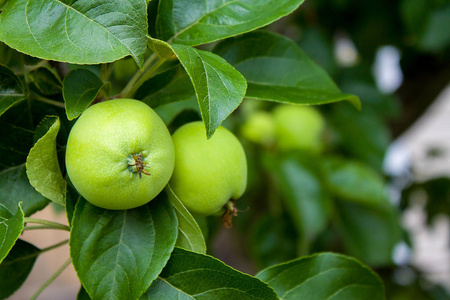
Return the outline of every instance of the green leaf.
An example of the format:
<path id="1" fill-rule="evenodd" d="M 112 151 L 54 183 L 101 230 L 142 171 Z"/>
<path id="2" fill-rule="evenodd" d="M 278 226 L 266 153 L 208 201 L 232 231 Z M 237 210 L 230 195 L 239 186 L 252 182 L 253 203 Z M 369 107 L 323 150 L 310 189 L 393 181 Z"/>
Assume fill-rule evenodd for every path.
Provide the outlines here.
<path id="1" fill-rule="evenodd" d="M 450 45 L 450 33 L 448 29 L 450 25 L 450 4 L 447 3 L 447 5 L 438 8 L 430 14 L 429 19 L 425 27 L 424 32 L 419 42 L 420 47 L 423 49 L 434 52 L 445 51 L 444 49 Z"/>
<path id="2" fill-rule="evenodd" d="M 144 83 L 138 90 L 135 95 L 135 98 L 141 100 L 153 108 L 163 105 L 175 102 L 193 99 L 196 97 L 194 89 L 191 82 L 184 69 L 180 65 L 166 70 L 166 71 L 151 78 Z"/>
<path id="3" fill-rule="evenodd" d="M 359 99 L 355 96 L 342 93 L 325 71 L 312 61 L 298 46 L 295 42 L 283 36 L 264 31 L 259 31 L 246 34 L 242 36 L 226 40 L 217 44 L 213 52 L 221 56 L 243 74 L 249 84 L 245 97 L 287 103 L 312 105 L 317 104 L 323 104 L 346 100 L 350 101 L 359 110 L 361 105 Z"/>
<path id="4" fill-rule="evenodd" d="M 199 253 L 206 254 L 206 246 L 204 238 L 201 230 L 196 221 L 182 203 L 173 192 L 169 185 L 167 187 L 167 192 L 169 195 L 169 199 L 173 206 L 174 206 L 178 221 L 178 237 L 176 242 L 176 246 Z"/>
<path id="5" fill-rule="evenodd" d="M 250 248 L 252 256 L 251 256 L 256 262 L 259 269 L 267 267 L 276 264 L 291 260 L 297 257 L 297 245 L 298 235 L 293 224 L 288 216 L 284 214 L 279 216 L 272 216 L 264 215 L 259 220 L 255 221 L 252 220 L 252 227 L 248 240 L 248 244 Z"/>
<path id="6" fill-rule="evenodd" d="M 323 162 L 325 177 L 330 191 L 343 200 L 357 202 L 363 204 L 384 205 L 388 203 L 387 188 L 386 184 L 380 174 L 366 165 L 357 161 L 335 157 L 323 158 Z"/>
<path id="7" fill-rule="evenodd" d="M 28 154 L 33 145 L 33 132 L 24 128 L 19 127 L 9 123 L 8 120 L 3 120 L 0 124 L 0 170 L 20 165 L 25 163 Z M 15 113 L 16 119 L 18 119 L 18 115 Z"/>
<path id="8" fill-rule="evenodd" d="M 336 137 L 336 146 L 343 151 L 354 157 L 368 162 L 371 166 L 381 171 L 383 161 L 386 150 L 390 142 L 390 133 L 385 122 L 374 113 L 367 110 L 357 111 L 352 107 L 346 103 L 340 103 L 332 106 L 331 114 L 327 116 L 327 120 L 333 129 Z M 365 109 L 368 106 L 364 105 Z"/>
<path id="9" fill-rule="evenodd" d="M 19 239 L 9 253 L 9 254 L 0 265 L 0 299 L 6 299 L 16 291 L 24 283 L 32 269 L 37 257 L 40 253 L 40 249 L 25 241 Z"/>
<path id="10" fill-rule="evenodd" d="M 91 299 L 84 288 L 83 287 L 82 285 L 77 295 L 77 299 L 75 300 L 91 300 Z"/>
<path id="11" fill-rule="evenodd" d="M 196 299 L 193 296 L 189 295 L 182 291 L 169 284 L 165 279 L 157 278 L 152 284 L 150 288 L 139 300 L 164 300 L 168 299 L 187 300 L 192 300 Z"/>
<path id="12" fill-rule="evenodd" d="M 193 84 L 198 101 L 203 121 L 205 125 L 208 139 L 212 136 L 215 130 L 240 104 L 244 96 L 247 85 L 244 77 L 223 59 L 216 55 L 209 52 L 182 45 L 171 45 L 173 50 L 186 70 Z"/>
<path id="13" fill-rule="evenodd" d="M 142 299 L 163 299 L 162 294 L 178 296 L 182 299 L 237 299 L 241 300 L 248 299 L 277 299 L 275 292 L 265 283 L 252 276 L 242 273 L 226 265 L 222 262 L 210 256 L 184 250 L 180 248 L 175 248 L 170 259 L 160 275 L 160 280 L 154 281 Z"/>
<path id="14" fill-rule="evenodd" d="M 311 242 L 320 233 L 325 229 L 328 220 L 327 211 L 330 202 L 329 197 L 323 188 L 319 178 L 316 163 L 318 158 L 303 152 L 298 155 L 288 156 L 278 161 L 272 157 L 268 157 L 267 160 L 274 164 L 275 178 L 280 188 L 280 195 L 285 204 L 302 239 L 305 239 L 303 243 Z"/>
<path id="15" fill-rule="evenodd" d="M 70 250 L 73 264 L 82 284 L 92 299 L 137 299 L 145 292 L 150 284 L 159 274 L 169 258 L 177 237 L 177 219 L 172 206 L 166 198 L 165 194 L 161 193 L 158 197 L 152 200 L 149 204 L 130 210 L 105 210 L 92 205 L 81 198 L 78 201 L 72 223 L 72 228 L 70 238 Z"/>
<path id="16" fill-rule="evenodd" d="M 111 62 L 128 55 L 133 56 L 139 66 L 143 66 L 143 54 L 146 49 L 147 19 L 146 4 L 144 0 L 136 1 L 118 0 L 110 1 L 104 0 L 96 1 L 78 0 L 70 1 L 70 6 L 66 2 L 51 0 L 34 1 L 18 0 L 12 0 L 7 2 L 6 6 L 0 16 L 0 40 L 18 51 L 41 58 L 78 64 L 94 64 Z"/>
<path id="17" fill-rule="evenodd" d="M 28 78 L 40 92 L 44 95 L 53 95 L 57 94 L 61 92 L 62 87 L 61 83 L 59 79 L 49 68 L 45 67 L 40 67 L 31 71 L 30 72 Z"/>
<path id="18" fill-rule="evenodd" d="M 27 93 L 23 84 L 19 77 L 6 66 L 0 65 L 0 116 L 13 105 L 27 98 Z M 0 18 L 1 20 L 1 13 Z M 1 21 L 0 26 L 1 28 Z"/>
<path id="19" fill-rule="evenodd" d="M 26 164 L 27 175 L 31 185 L 40 193 L 45 197 L 60 205 L 65 205 L 66 186 L 66 182 L 63 178 L 59 166 L 56 148 L 56 139 L 60 126 L 59 118 L 54 116 L 49 116 L 40 123 L 43 124 L 49 125 L 45 135 L 39 138 L 29 153 Z M 40 126 L 42 129 L 44 126 Z"/>
<path id="20" fill-rule="evenodd" d="M 29 216 L 42 209 L 50 202 L 34 189 L 30 184 L 26 175 L 26 170 L 25 165 L 21 165 L 21 166 L 10 168 L 0 172 L 0 203 L 13 213 L 16 213 L 19 203 L 22 202 L 21 206 L 24 214 L 24 216 Z"/>
<path id="21" fill-rule="evenodd" d="M 24 226 L 24 215 L 19 203 L 16 213 L 12 214 L 3 204 L 0 204 L 0 263 L 4 260 L 16 242 L 23 230 Z"/>
<path id="22" fill-rule="evenodd" d="M 63 82 L 63 96 L 65 101 L 66 113 L 69 120 L 72 120 L 78 117 L 104 89 L 109 94 L 110 83 L 104 83 L 92 72 L 86 69 L 77 69 L 68 73 Z"/>
<path id="23" fill-rule="evenodd" d="M 76 205 L 78 201 L 82 198 L 81 196 L 71 184 L 69 183 L 67 187 L 66 201 L 66 205 L 65 208 L 69 226 L 71 227 L 72 225 L 72 221 L 75 210 Z"/>
<path id="24" fill-rule="evenodd" d="M 265 0 L 253 1 L 255 0 L 212 0 L 208 1 L 196 0 L 168 0 L 166 1 L 160 1 L 156 26 L 157 37 L 163 40 L 170 41 L 175 43 L 193 46 L 207 43 L 248 32 L 271 23 L 284 16 L 289 14 L 299 7 L 303 0 L 279 0 L 275 1 Z"/>
<path id="25" fill-rule="evenodd" d="M 374 300 L 385 299 L 383 284 L 379 277 L 367 267 L 352 258 L 341 255 L 330 253 L 322 253 L 298 259 L 287 263 L 267 268 L 256 275 L 257 277 L 266 282 L 273 287 L 281 299 L 303 299 L 314 300 L 331 299 L 336 300 L 340 299 L 345 300 L 369 299 Z"/>
<path id="26" fill-rule="evenodd" d="M 398 214 L 393 207 L 388 204 L 376 207 L 370 207 L 349 202 L 339 201 L 336 206 L 338 220 L 337 227 L 344 244 L 347 253 L 373 266 L 389 266 L 392 262 L 393 249 L 401 239 L 402 234 Z"/>

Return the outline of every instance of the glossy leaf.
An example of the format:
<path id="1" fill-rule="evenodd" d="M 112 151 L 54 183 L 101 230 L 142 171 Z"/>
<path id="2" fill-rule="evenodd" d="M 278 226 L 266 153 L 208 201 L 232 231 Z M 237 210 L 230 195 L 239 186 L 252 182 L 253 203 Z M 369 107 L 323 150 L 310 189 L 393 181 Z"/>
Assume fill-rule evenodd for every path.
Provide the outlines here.
<path id="1" fill-rule="evenodd" d="M 248 83 L 246 97 L 264 100 L 297 104 L 323 104 L 346 100 L 350 101 L 355 107 L 360 108 L 359 99 L 355 96 L 342 93 L 325 71 L 312 61 L 298 46 L 295 42 L 283 36 L 263 31 L 259 31 L 223 41 L 217 44 L 213 52 L 221 56 L 243 74 Z"/>
<path id="2" fill-rule="evenodd" d="M 192 300 L 197 299 L 192 296 L 176 288 L 169 283 L 165 280 L 161 278 L 157 278 L 152 284 L 150 288 L 139 300 L 164 300 L 168 299 L 187 300 Z"/>
<path id="3" fill-rule="evenodd" d="M 23 230 L 24 226 L 24 215 L 22 210 L 19 204 L 17 211 L 13 215 L 4 205 L 0 204 L 0 263 L 4 260 L 16 242 Z"/>
<path id="4" fill-rule="evenodd" d="M 9 254 L 0 265 L 0 299 L 6 299 L 16 291 L 24 283 L 32 269 L 38 255 L 39 255 L 40 251 L 37 247 L 25 241 L 19 239 L 9 253 Z"/>
<path id="5" fill-rule="evenodd" d="M 167 191 L 171 203 L 175 209 L 178 221 L 178 237 L 176 242 L 176 246 L 192 251 L 204 254 L 206 251 L 206 246 L 204 238 L 201 230 L 196 221 L 178 198 L 173 192 L 169 185 Z"/>
<path id="6" fill-rule="evenodd" d="M 180 248 L 175 248 L 170 259 L 160 275 L 160 279 L 154 282 L 143 297 L 143 299 L 163 299 L 163 294 L 171 295 L 185 299 L 277 299 L 275 292 L 265 283 L 254 277 L 237 271 L 218 260 L 210 256 L 184 250 Z"/>
<path id="7" fill-rule="evenodd" d="M 70 250 L 73 264 L 84 287 L 92 299 L 137 299 L 143 294 L 165 265 L 175 244 L 177 236 L 177 221 L 175 212 L 163 193 L 148 204 L 131 210 L 107 210 L 99 208 L 87 202 L 82 198 L 78 200 L 72 222 L 72 227 L 70 239 Z"/>
<path id="8" fill-rule="evenodd" d="M 392 262 L 393 252 L 394 248 L 401 240 L 402 234 L 399 222 L 399 217 L 395 209 L 388 204 L 376 207 L 369 207 L 349 202 L 339 201 L 336 205 L 336 211 L 338 230 L 342 238 L 347 253 L 373 266 L 389 266 Z"/>
<path id="9" fill-rule="evenodd" d="M 108 92 L 110 86 L 109 83 L 104 84 L 95 74 L 88 70 L 84 69 L 77 69 L 68 73 L 63 82 L 63 96 L 65 101 L 66 113 L 69 120 L 72 120 L 78 117 L 104 89 Z"/>
<path id="10" fill-rule="evenodd" d="M 6 66 L 0 65 L 0 116 L 8 109 L 15 104 L 27 98 L 27 93 L 23 84 L 19 77 L 13 72 L 8 68 Z"/>
<path id="11" fill-rule="evenodd" d="M 388 201 L 387 190 L 387 186 L 380 174 L 366 165 L 357 161 L 334 157 L 330 157 L 323 160 L 326 181 L 331 191 L 342 200 L 358 202 L 364 204 L 385 205 Z"/>
<path id="12" fill-rule="evenodd" d="M 108 1 L 104 0 L 94 2 L 85 0 L 65 1 L 46 0 L 38 1 L 15 0 L 7 2 L 3 11 L 0 15 L 0 40 L 15 49 L 29 55 L 45 59 L 81 64 L 94 64 L 111 62 L 128 55 L 132 55 L 140 67 L 143 63 L 143 54 L 146 48 L 147 21 L 146 4 L 144 0 L 131 1 L 123 0 Z"/>
<path id="13" fill-rule="evenodd" d="M 239 105 L 244 97 L 247 85 L 244 77 L 223 59 L 216 55 L 209 52 L 182 45 L 170 45 L 190 77 L 195 90 L 203 120 L 206 128 L 208 139 L 212 136 L 215 130 Z"/>
<path id="14" fill-rule="evenodd" d="M 350 300 L 367 299 L 378 300 L 385 299 L 383 284 L 379 277 L 367 267 L 352 258 L 337 254 L 329 253 L 322 253 L 306 257 L 304 257 L 290 262 L 270 267 L 260 272 L 256 276 L 273 287 L 281 299 L 306 299 L 311 300 L 334 299 Z"/>
<path id="15" fill-rule="evenodd" d="M 60 126 L 59 117 L 51 116 L 44 119 L 41 123 L 40 130 L 36 131 L 44 131 L 43 127 L 46 127 L 46 133 L 38 140 L 30 151 L 26 162 L 27 175 L 31 185 L 40 193 L 47 198 L 58 204 L 63 205 L 65 204 L 66 182 L 63 178 L 59 166 L 56 149 L 56 139 Z"/>
<path id="16" fill-rule="evenodd" d="M 20 202 L 22 202 L 21 206 L 24 214 L 24 216 L 29 216 L 42 209 L 50 202 L 47 199 L 35 190 L 30 184 L 26 175 L 25 165 L 14 167 L 0 172 L 0 203 L 6 207 L 10 211 L 14 214 L 16 211 Z"/>
<path id="17" fill-rule="evenodd" d="M 196 0 L 168 0 L 160 2 L 156 26 L 157 37 L 163 40 L 181 44 L 194 46 L 207 43 L 248 32 L 271 23 L 297 9 L 304 0 L 280 0 L 276 1 L 264 0 L 219 0 L 206 1 Z"/>
<path id="18" fill-rule="evenodd" d="M 29 72 L 29 79 L 40 92 L 45 95 L 52 95 L 57 94 L 61 92 L 62 86 L 60 81 L 56 74 L 53 73 L 49 68 L 45 67 L 39 67 Z"/>

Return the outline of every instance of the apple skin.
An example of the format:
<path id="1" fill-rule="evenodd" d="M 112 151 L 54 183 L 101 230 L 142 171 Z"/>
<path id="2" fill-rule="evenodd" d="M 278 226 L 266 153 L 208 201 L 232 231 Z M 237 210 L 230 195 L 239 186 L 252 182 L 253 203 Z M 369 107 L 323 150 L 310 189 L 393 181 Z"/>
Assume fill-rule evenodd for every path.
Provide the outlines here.
<path id="1" fill-rule="evenodd" d="M 174 167 L 174 147 L 169 131 L 158 115 L 147 105 L 140 101 L 129 99 L 119 99 L 98 103 L 88 108 L 79 118 L 71 130 L 68 140 L 66 152 L 66 165 L 68 176 L 79 193 L 89 202 L 102 208 L 117 210 L 130 209 L 146 204 L 159 194 L 169 181 Z M 142 154 L 142 162 L 146 164 L 141 173 L 132 164 L 136 162 L 132 155 L 137 155 Z"/>
<path id="2" fill-rule="evenodd" d="M 322 135 L 323 135 L 325 127 L 325 123 L 324 119 L 318 110 L 310 106 L 290 105 L 278 105 L 273 111 L 273 115 L 275 120 L 276 142 L 279 149 L 283 151 L 287 151 L 297 149 L 305 150 L 316 153 L 320 152 L 323 147 Z"/>
<path id="3" fill-rule="evenodd" d="M 230 199 L 236 200 L 244 193 L 247 183 L 247 163 L 244 150 L 240 142 L 234 134 L 221 126 L 217 129 L 212 137 L 208 140 L 206 136 L 205 125 L 201 122 L 192 122 L 182 126 L 176 130 L 172 137 L 175 148 L 175 168 L 169 184 L 175 194 L 188 210 L 195 214 L 202 215 L 211 215 L 220 212 Z"/>

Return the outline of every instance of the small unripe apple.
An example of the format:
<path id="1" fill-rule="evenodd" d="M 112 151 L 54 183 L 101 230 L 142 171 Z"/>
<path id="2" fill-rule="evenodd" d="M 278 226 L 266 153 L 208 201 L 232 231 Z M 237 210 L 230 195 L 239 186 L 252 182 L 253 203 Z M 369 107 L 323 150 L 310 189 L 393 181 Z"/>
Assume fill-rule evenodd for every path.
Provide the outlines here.
<path id="1" fill-rule="evenodd" d="M 241 134 L 247 139 L 252 142 L 259 144 L 268 146 L 274 143 L 275 139 L 275 123 L 273 115 L 271 113 L 264 111 L 256 111 L 249 115 L 249 116 L 243 124 L 241 128 Z"/>
<path id="2" fill-rule="evenodd" d="M 107 209 L 113 209 L 117 210 L 134 208 L 146 204 L 159 194 L 169 181 L 174 167 L 174 150 L 170 133 L 162 120 L 149 106 L 140 101 L 129 99 L 119 99 L 99 103 L 87 108 L 72 128 L 69 137 L 66 150 L 66 165 L 68 176 L 77 190 L 86 200 L 95 205 Z"/>
<path id="3" fill-rule="evenodd" d="M 319 152 L 323 146 L 322 136 L 325 128 L 325 123 L 324 119 L 318 110 L 310 106 L 288 105 L 278 105 L 273 111 L 275 121 L 276 133 L 276 142 L 279 149 L 284 150 L 302 149 L 314 152 Z"/>
<path id="4" fill-rule="evenodd" d="M 180 200 L 192 213 L 202 215 L 210 215 L 220 212 L 230 199 L 236 200 L 244 193 L 247 182 L 247 164 L 244 150 L 240 142 L 233 133 L 223 127 L 219 127 L 211 138 L 207 139 L 205 128 L 203 122 L 192 122 L 179 127 L 172 136 L 175 149 L 175 168 L 169 183 L 174 193 Z"/>

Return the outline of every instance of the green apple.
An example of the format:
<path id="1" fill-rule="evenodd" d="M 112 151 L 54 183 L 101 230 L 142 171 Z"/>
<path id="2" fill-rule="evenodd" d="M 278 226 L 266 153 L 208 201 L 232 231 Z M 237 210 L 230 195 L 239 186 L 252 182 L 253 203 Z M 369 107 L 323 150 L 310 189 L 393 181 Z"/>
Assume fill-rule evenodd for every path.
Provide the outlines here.
<path id="1" fill-rule="evenodd" d="M 223 127 L 219 127 L 211 138 L 207 139 L 204 123 L 200 122 L 192 122 L 182 126 L 176 130 L 172 137 L 175 148 L 175 168 L 169 184 L 175 194 L 191 213 L 202 215 L 209 215 L 218 213 L 230 200 L 236 200 L 244 193 L 247 182 L 247 163 L 244 150 L 240 142 L 235 135 Z"/>
<path id="2" fill-rule="evenodd" d="M 275 123 L 273 115 L 268 112 L 264 111 L 255 111 L 249 115 L 249 116 L 242 125 L 241 129 L 241 133 L 244 137 L 250 141 L 255 143 L 269 146 L 273 144 L 275 140 Z"/>
<path id="3" fill-rule="evenodd" d="M 273 111 L 273 115 L 275 120 L 276 142 L 279 149 L 287 151 L 287 150 L 300 149 L 307 150 L 313 152 L 320 152 L 323 146 L 322 136 L 325 128 L 325 121 L 319 111 L 310 106 L 290 105 L 278 105 Z"/>
<path id="4" fill-rule="evenodd" d="M 129 99 L 119 99 L 99 103 L 90 107 L 82 114 L 73 127 L 69 135 L 66 152 L 66 165 L 68 176 L 77 190 L 86 200 L 99 207 L 117 210 L 134 208 L 146 204 L 162 191 L 168 182 L 172 174 L 174 166 L 174 147 L 169 131 L 158 115 L 147 105 L 140 101 Z"/>

